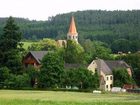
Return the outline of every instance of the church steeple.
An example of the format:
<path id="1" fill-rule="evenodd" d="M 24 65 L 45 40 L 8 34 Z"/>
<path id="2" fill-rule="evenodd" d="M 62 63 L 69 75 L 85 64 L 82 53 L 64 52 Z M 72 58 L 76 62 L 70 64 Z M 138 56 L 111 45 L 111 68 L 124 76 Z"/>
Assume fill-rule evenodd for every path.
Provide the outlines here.
<path id="1" fill-rule="evenodd" d="M 72 16 L 70 24 L 69 29 L 67 36 L 67 39 L 70 40 L 75 40 L 78 44 L 78 34 L 76 28 L 74 17 Z"/>

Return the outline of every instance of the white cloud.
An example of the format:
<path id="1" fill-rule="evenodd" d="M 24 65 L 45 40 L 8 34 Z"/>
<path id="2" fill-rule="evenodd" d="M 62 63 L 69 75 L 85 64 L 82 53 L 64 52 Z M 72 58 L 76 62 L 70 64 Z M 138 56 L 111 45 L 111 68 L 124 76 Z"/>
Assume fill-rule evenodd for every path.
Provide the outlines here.
<path id="1" fill-rule="evenodd" d="M 55 15 L 60 13 L 64 13 L 72 11 L 82 10 L 93 9 L 113 10 L 117 10 L 140 9 L 140 0 L 0 0 L 0 17 L 6 17 L 11 15 L 17 17 L 23 17 L 33 19 L 42 20 L 46 20 L 48 17 L 49 16 Z"/>

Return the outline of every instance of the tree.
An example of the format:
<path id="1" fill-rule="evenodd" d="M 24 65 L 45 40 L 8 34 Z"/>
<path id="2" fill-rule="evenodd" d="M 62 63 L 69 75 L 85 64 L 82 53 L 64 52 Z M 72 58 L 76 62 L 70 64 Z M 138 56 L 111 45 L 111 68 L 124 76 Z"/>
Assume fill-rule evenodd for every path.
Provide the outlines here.
<path id="1" fill-rule="evenodd" d="M 114 82 L 114 86 L 123 87 L 124 84 L 132 84 L 133 82 L 132 76 L 131 78 L 126 69 L 122 68 L 118 68 L 113 70 Z"/>
<path id="2" fill-rule="evenodd" d="M 49 87 L 53 88 L 60 87 L 61 83 L 61 79 L 63 74 L 64 64 L 63 58 L 56 52 L 50 52 L 48 53 L 46 54 L 48 55 L 45 55 L 42 61 L 42 67 L 40 71 L 39 86 L 45 88 L 45 87 Z"/>
<path id="3" fill-rule="evenodd" d="M 93 45 L 95 48 L 95 50 L 93 54 L 93 58 L 97 58 L 96 57 L 103 59 L 112 59 L 110 55 L 111 53 L 111 49 L 107 47 L 109 46 L 104 43 L 99 41 L 95 41 L 94 40 Z"/>
<path id="4" fill-rule="evenodd" d="M 45 39 L 38 41 L 40 42 L 33 43 L 29 49 L 30 50 L 44 50 L 48 51 L 57 50 L 58 48 L 58 46 L 55 40 L 47 38 L 43 38 Z"/>
<path id="5" fill-rule="evenodd" d="M 130 65 L 131 65 L 132 69 L 133 77 L 137 85 L 140 86 L 140 53 L 135 53 L 131 54 L 128 54 L 124 56 L 122 56 L 118 57 L 124 60 Z"/>
<path id="6" fill-rule="evenodd" d="M 73 40 L 68 40 L 67 42 L 67 46 L 65 50 L 65 62 L 68 63 L 84 63 L 84 51 L 83 47 L 79 44 L 78 44 Z"/>
<path id="7" fill-rule="evenodd" d="M 126 53 L 132 50 L 130 48 L 131 44 L 130 41 L 125 39 L 118 39 L 120 40 L 116 40 L 112 43 L 111 47 L 113 52 L 117 53 L 120 52 L 124 52 Z"/>
<path id="8" fill-rule="evenodd" d="M 95 52 L 95 47 L 93 43 L 90 39 L 86 39 L 88 40 L 85 40 L 81 43 L 85 51 L 85 58 L 88 64 L 89 63 L 93 60 L 93 55 L 95 55 L 96 51 Z"/>
<path id="9" fill-rule="evenodd" d="M 104 59 L 112 59 L 110 55 L 111 54 L 111 50 L 107 44 L 103 42 L 97 41 L 92 41 L 89 39 L 85 40 L 82 44 L 82 45 L 85 51 L 85 58 L 88 64 L 94 59 L 96 59 L 96 57 Z"/>
<path id="10" fill-rule="evenodd" d="M 27 74 L 29 75 L 29 79 L 31 87 L 36 87 L 37 86 L 37 82 L 39 81 L 37 81 L 39 77 L 39 71 L 32 66 L 27 66 L 29 67 L 25 69 Z"/>
<path id="11" fill-rule="evenodd" d="M 97 73 L 94 74 L 90 71 L 85 68 L 74 68 L 76 69 L 72 68 L 74 69 L 66 69 L 65 72 L 64 80 L 63 85 L 64 87 L 68 86 L 73 87 L 78 87 L 80 89 L 93 89 L 93 88 L 97 89 L 99 86 L 99 78 Z"/>
<path id="12" fill-rule="evenodd" d="M 0 38 L 0 65 L 1 67 L 4 66 L 8 67 L 11 71 L 13 73 L 17 73 L 18 71 L 21 67 L 20 51 L 22 50 L 22 44 L 20 43 L 22 36 L 21 37 L 21 32 L 19 31 L 19 27 L 15 24 L 14 19 L 11 17 L 9 17 L 3 30 L 4 32 L 2 36 Z"/>

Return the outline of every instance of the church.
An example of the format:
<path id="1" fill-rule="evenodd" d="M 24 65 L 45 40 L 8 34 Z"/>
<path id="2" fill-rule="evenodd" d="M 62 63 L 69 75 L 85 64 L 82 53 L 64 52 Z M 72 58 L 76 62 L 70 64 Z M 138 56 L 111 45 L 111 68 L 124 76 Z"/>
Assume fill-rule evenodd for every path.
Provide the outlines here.
<path id="1" fill-rule="evenodd" d="M 58 41 L 56 41 L 59 47 L 62 47 L 67 45 L 67 41 L 68 40 L 72 40 L 76 41 L 77 44 L 78 42 L 78 35 L 75 22 L 74 15 L 73 17 L 72 15 L 71 20 L 68 32 L 67 34 L 67 40 L 57 40 Z"/>
<path id="2" fill-rule="evenodd" d="M 41 62 L 42 58 L 46 55 L 48 51 L 32 51 L 28 52 L 28 53 L 23 59 L 23 61 L 22 61 L 25 67 L 28 67 L 28 65 L 32 65 L 36 68 L 40 68 L 41 64 Z M 67 34 L 67 40 L 57 40 L 58 41 L 56 41 L 59 47 L 63 47 L 67 45 L 67 41 L 68 40 L 72 40 L 76 41 L 77 45 L 78 43 L 78 33 L 76 28 L 75 19 L 74 21 L 74 16 L 72 16 L 71 19 L 69 29 Z"/>

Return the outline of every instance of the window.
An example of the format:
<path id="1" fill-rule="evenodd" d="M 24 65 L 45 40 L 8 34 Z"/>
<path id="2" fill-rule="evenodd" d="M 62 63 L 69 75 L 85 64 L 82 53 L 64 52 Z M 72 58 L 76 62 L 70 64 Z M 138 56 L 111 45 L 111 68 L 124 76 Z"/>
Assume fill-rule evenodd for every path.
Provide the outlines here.
<path id="1" fill-rule="evenodd" d="M 107 79 L 108 81 L 108 76 Z"/>
<path id="2" fill-rule="evenodd" d="M 112 76 L 110 76 L 110 80 L 112 80 Z"/>
<path id="3" fill-rule="evenodd" d="M 106 88 L 108 88 L 108 85 L 106 85 Z"/>
<path id="4" fill-rule="evenodd" d="M 95 69 L 95 73 L 97 73 L 97 69 Z"/>
<path id="5" fill-rule="evenodd" d="M 112 88 L 112 84 L 110 84 L 110 88 Z"/>

